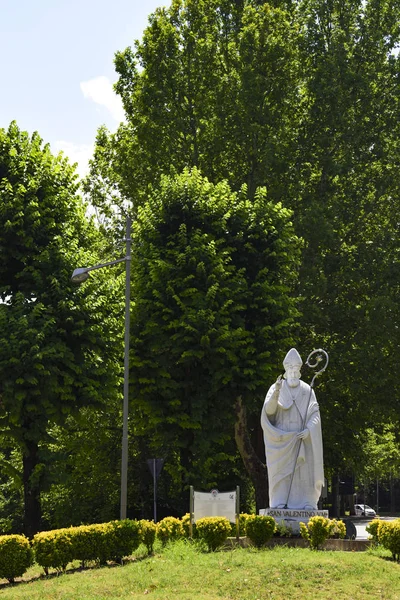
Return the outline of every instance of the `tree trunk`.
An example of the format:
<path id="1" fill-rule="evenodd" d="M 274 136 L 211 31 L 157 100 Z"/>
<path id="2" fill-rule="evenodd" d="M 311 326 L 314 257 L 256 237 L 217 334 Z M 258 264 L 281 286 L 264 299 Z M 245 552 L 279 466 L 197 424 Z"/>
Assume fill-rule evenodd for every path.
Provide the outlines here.
<path id="1" fill-rule="evenodd" d="M 348 501 L 349 505 L 350 515 L 355 515 L 355 511 L 354 504 L 355 504 L 354 499 L 354 494 L 350 494 L 349 496 L 348 494 Z"/>
<path id="2" fill-rule="evenodd" d="M 343 495 L 341 495 L 340 498 L 340 511 L 339 516 L 344 516 L 345 514 L 345 505 L 346 497 Z"/>
<path id="3" fill-rule="evenodd" d="M 39 462 L 39 452 L 38 443 L 29 440 L 25 442 L 26 449 L 23 456 L 23 475 L 24 497 L 24 532 L 27 537 L 32 538 L 34 534 L 40 530 L 41 520 L 40 487 L 40 482 L 35 476 L 35 470 Z"/>
<path id="4" fill-rule="evenodd" d="M 247 426 L 247 419 L 246 408 L 243 403 L 242 397 L 240 396 L 236 399 L 235 406 L 235 412 L 236 416 L 235 427 L 235 440 L 246 469 L 255 487 L 256 499 L 256 506 L 257 514 L 259 509 L 265 508 L 269 506 L 268 484 L 267 468 L 258 457 L 255 452 L 249 437 Z"/>
<path id="5" fill-rule="evenodd" d="M 332 505 L 330 517 L 337 518 L 339 517 L 340 502 L 339 493 L 339 475 L 336 471 L 332 477 Z"/>
<path id="6" fill-rule="evenodd" d="M 390 476 L 390 511 L 393 515 L 396 511 L 395 492 L 394 479 L 392 473 Z"/>

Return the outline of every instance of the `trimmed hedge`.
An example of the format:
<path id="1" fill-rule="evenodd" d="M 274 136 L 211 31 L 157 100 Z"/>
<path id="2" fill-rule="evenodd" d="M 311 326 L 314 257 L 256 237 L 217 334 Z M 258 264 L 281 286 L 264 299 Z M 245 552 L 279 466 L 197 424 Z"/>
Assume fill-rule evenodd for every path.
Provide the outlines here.
<path id="1" fill-rule="evenodd" d="M 190 513 L 186 513 L 181 519 L 183 528 L 184 534 L 185 537 L 190 538 Z M 197 537 L 196 532 L 196 524 L 194 521 L 192 524 L 192 537 L 195 538 Z"/>
<path id="2" fill-rule="evenodd" d="M 98 563 L 102 563 L 106 561 L 103 557 L 105 553 L 104 545 L 105 545 L 106 538 L 105 531 L 106 533 L 107 524 L 95 524 L 97 525 L 80 526 L 73 528 L 73 553 L 74 559 L 81 561 L 82 567 L 88 562 L 94 561 Z"/>
<path id="3" fill-rule="evenodd" d="M 202 540 L 207 544 L 209 551 L 213 551 L 223 544 L 231 534 L 232 529 L 231 524 L 227 518 L 223 517 L 204 517 L 196 521 L 196 533 L 198 538 Z"/>
<path id="4" fill-rule="evenodd" d="M 302 537 L 308 541 L 311 548 L 316 550 L 330 537 L 335 537 L 344 538 L 346 533 L 345 524 L 341 521 L 335 519 L 331 520 L 322 516 L 315 516 L 310 518 L 307 524 L 300 522 L 300 533 Z"/>
<path id="5" fill-rule="evenodd" d="M 161 542 L 165 546 L 169 542 L 174 541 L 180 539 L 184 537 L 184 530 L 182 522 L 180 519 L 173 517 L 166 517 L 157 524 L 157 537 Z"/>
<path id="6" fill-rule="evenodd" d="M 343 539 L 346 537 L 346 526 L 344 522 L 342 520 L 338 519 L 331 519 L 330 522 L 330 537 L 334 538 Z"/>
<path id="7" fill-rule="evenodd" d="M 107 560 L 121 561 L 125 556 L 130 556 L 135 549 L 139 546 L 141 541 L 140 532 L 140 525 L 138 521 L 126 519 L 122 521 L 114 521 L 109 524 L 112 526 L 112 532 L 109 532 L 108 556 Z"/>
<path id="8" fill-rule="evenodd" d="M 44 568 L 46 575 L 49 568 L 54 568 L 59 571 L 64 571 L 69 563 L 75 558 L 72 547 L 73 528 L 64 528 L 56 530 L 40 532 L 35 535 L 32 542 L 36 562 Z"/>
<path id="9" fill-rule="evenodd" d="M 378 530 L 380 525 L 382 521 L 378 518 L 376 518 L 371 521 L 366 527 L 366 531 L 370 534 L 371 538 L 371 539 L 374 543 L 378 543 L 379 542 L 378 535 Z"/>
<path id="10" fill-rule="evenodd" d="M 381 545 L 392 553 L 392 559 L 400 561 L 400 519 L 391 522 L 385 521 L 381 521 L 378 526 L 378 540 Z"/>
<path id="11" fill-rule="evenodd" d="M 6 578 L 11 584 L 16 577 L 21 577 L 25 572 L 33 563 L 33 553 L 28 539 L 22 535 L 4 535 L 0 537 L 0 578 Z"/>
<path id="12" fill-rule="evenodd" d="M 239 536 L 246 536 L 246 522 L 249 517 L 254 516 L 247 513 L 240 513 L 239 518 Z M 184 536 L 188 538 L 190 537 L 190 513 L 186 513 L 181 520 L 184 532 Z M 236 537 L 236 523 L 231 523 L 231 531 L 228 537 Z M 198 537 L 196 531 L 196 522 L 193 522 L 193 528 L 192 535 L 194 539 Z"/>
<path id="13" fill-rule="evenodd" d="M 271 539 L 276 529 L 276 523 L 273 517 L 269 516 L 251 515 L 246 520 L 246 534 L 254 545 L 259 548 L 263 546 L 269 539 Z"/>
<path id="14" fill-rule="evenodd" d="M 245 536 L 246 534 L 246 523 L 248 518 L 254 516 L 247 513 L 240 513 L 239 516 L 239 536 Z M 237 533 L 236 528 L 236 523 L 231 523 L 231 535 L 232 537 L 236 537 Z"/>
<path id="15" fill-rule="evenodd" d="M 140 526 L 138 522 L 127 519 L 123 521 L 113 521 L 109 523 L 67 528 L 39 533 L 34 536 L 32 543 L 36 561 L 48 573 L 49 567 L 64 572 L 69 562 L 79 559 L 83 565 L 88 561 L 94 561 L 100 564 L 105 564 L 108 560 L 121 561 L 124 556 L 128 556 L 140 545 Z"/>
<path id="16" fill-rule="evenodd" d="M 139 521 L 140 531 L 140 535 L 142 543 L 147 547 L 148 554 L 152 554 L 156 536 L 157 528 L 156 524 L 152 521 L 142 520 Z"/>

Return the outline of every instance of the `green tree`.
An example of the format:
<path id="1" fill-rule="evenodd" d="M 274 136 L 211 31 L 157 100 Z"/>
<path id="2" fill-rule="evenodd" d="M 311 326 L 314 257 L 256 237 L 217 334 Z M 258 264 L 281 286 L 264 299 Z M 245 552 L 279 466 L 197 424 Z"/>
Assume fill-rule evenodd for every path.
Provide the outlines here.
<path id="1" fill-rule="evenodd" d="M 85 407 L 80 410 L 78 415 L 70 415 L 63 426 L 55 425 L 49 429 L 46 443 L 42 444 L 42 452 L 46 457 L 46 463 L 50 485 L 42 495 L 43 520 L 47 528 L 52 529 L 90 523 L 102 523 L 111 521 L 119 514 L 120 492 L 120 476 L 119 463 L 121 459 L 121 434 L 120 403 L 118 397 L 118 404 L 111 399 L 100 408 Z M 132 477 L 128 482 L 132 485 Z"/>
<path id="2" fill-rule="evenodd" d="M 245 182 L 252 198 L 258 185 L 267 185 L 271 199 L 285 199 L 285 175 L 291 166 L 288 158 L 295 142 L 299 100 L 298 27 L 292 26 L 290 13 L 269 4 L 228 0 L 174 0 L 169 9 L 159 9 L 151 16 L 142 41 L 116 54 L 115 63 L 119 78 L 115 88 L 123 100 L 127 120 L 113 136 L 103 129 L 99 131 L 91 173 L 87 188 L 94 203 L 109 211 L 110 197 L 117 204 L 121 198 L 131 198 L 136 206 L 145 200 L 148 185 L 157 183 L 161 174 L 179 173 L 186 167 L 197 167 L 214 183 L 227 178 L 234 190 L 239 190 Z"/>
<path id="3" fill-rule="evenodd" d="M 13 122 L 7 131 L 0 129 L 0 249 L 2 257 L 0 268 L 0 331 L 0 419 L 4 433 L 13 439 L 22 454 L 22 479 L 24 491 L 24 529 L 29 536 L 40 528 L 40 493 L 46 481 L 46 468 L 41 459 L 41 444 L 51 423 L 62 423 L 68 414 L 85 405 L 95 405 L 114 395 L 119 369 L 114 353 L 120 348 L 115 340 L 120 327 L 113 317 L 113 288 L 110 283 L 97 294 L 90 284 L 78 290 L 69 282 L 73 268 L 80 264 L 94 261 L 100 238 L 92 222 L 85 217 L 85 206 L 77 193 L 77 177 L 65 158 L 52 156 L 49 148 L 36 133 L 30 137 Z M 106 291 L 110 299 L 109 306 L 105 296 Z"/>
<path id="4" fill-rule="evenodd" d="M 369 486 L 374 486 L 379 479 L 381 486 L 383 482 L 388 482 L 390 489 L 390 508 L 391 512 L 396 512 L 394 483 L 399 481 L 400 475 L 400 445 L 397 424 L 392 423 L 388 423 L 377 430 L 371 429 L 366 429 L 362 436 L 362 453 L 360 453 L 359 462 L 357 466 L 356 475 L 358 481 L 364 489 Z"/>
<path id="5" fill-rule="evenodd" d="M 8 439 L 3 433 L 1 436 L 1 444 L 0 463 L 1 467 L 0 490 L 0 531 L 2 535 L 16 533 L 18 534 L 23 533 L 23 504 L 22 481 L 22 463 L 21 454 L 12 439 Z"/>
<path id="6" fill-rule="evenodd" d="M 274 368 L 291 338 L 291 330 L 297 314 L 290 292 L 295 280 L 299 253 L 299 242 L 293 232 L 288 209 L 268 201 L 265 189 L 258 189 L 252 202 L 248 199 L 246 185 L 236 194 L 223 182 L 214 187 L 195 170 L 174 178 L 163 178 L 159 189 L 152 192 L 147 203 L 139 210 L 133 237 L 135 251 L 133 256 L 134 296 L 132 343 L 132 383 L 136 433 L 149 439 L 152 450 L 174 458 L 166 462 L 165 469 L 174 468 L 175 486 L 214 484 L 219 463 L 238 450 L 256 489 L 257 504 L 265 506 L 268 499 L 266 469 L 250 442 L 250 428 L 246 422 L 246 416 L 259 418 L 260 403 L 268 383 L 275 377 Z"/>
<path id="7" fill-rule="evenodd" d="M 400 5 L 398 0 L 304 0 L 300 2 L 212 1 L 176 0 L 169 9 L 156 10 L 141 41 L 116 55 L 117 89 L 124 103 L 127 121 L 114 136 L 100 130 L 87 188 L 97 206 L 107 208 L 110 196 L 116 204 L 125 197 L 134 198 L 135 209 L 145 200 L 149 185 L 156 184 L 161 174 L 181 171 L 183 167 L 196 165 L 213 184 L 225 179 L 236 192 L 246 182 L 251 198 L 257 186 L 267 186 L 270 200 L 279 201 L 292 210 L 295 231 L 304 241 L 297 295 L 301 296 L 301 327 L 296 344 L 308 348 L 325 346 L 331 356 L 329 375 L 321 384 L 320 394 L 324 431 L 325 460 L 329 473 L 339 469 L 351 470 L 358 458 L 362 430 L 388 418 L 398 420 L 400 391 L 395 365 L 398 336 L 400 279 L 398 234 L 399 192 L 399 141 Z"/>
<path id="8" fill-rule="evenodd" d="M 399 212 L 400 191 L 397 165 L 399 158 L 399 101 L 398 86 L 400 65 L 397 53 L 400 27 L 399 6 L 397 2 L 355 2 L 335 0 L 331 2 L 313 1 L 303 4 L 302 18 L 304 34 L 301 61 L 305 68 L 304 93 L 307 100 L 307 110 L 299 136 L 297 170 L 289 196 L 295 201 L 296 227 L 306 240 L 300 277 L 301 282 L 303 337 L 325 344 L 331 356 L 329 375 L 324 386 L 322 412 L 327 425 L 324 438 L 326 464 L 329 468 L 351 470 L 357 466 L 363 429 L 398 414 L 399 389 L 394 365 L 397 343 L 396 324 L 400 317 L 396 300 L 399 290 L 397 219 L 392 217 Z"/>

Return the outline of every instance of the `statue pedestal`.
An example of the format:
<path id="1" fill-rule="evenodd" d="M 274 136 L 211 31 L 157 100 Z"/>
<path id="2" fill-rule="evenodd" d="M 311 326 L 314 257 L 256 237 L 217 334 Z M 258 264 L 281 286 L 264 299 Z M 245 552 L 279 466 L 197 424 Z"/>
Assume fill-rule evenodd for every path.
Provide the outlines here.
<path id="1" fill-rule="evenodd" d="M 300 530 L 299 523 L 302 522 L 306 524 L 312 516 L 322 516 L 328 519 L 328 510 L 296 509 L 272 508 L 259 509 L 259 515 L 264 516 L 270 516 L 274 518 L 277 523 L 285 526 L 291 529 L 294 534 L 298 534 Z"/>

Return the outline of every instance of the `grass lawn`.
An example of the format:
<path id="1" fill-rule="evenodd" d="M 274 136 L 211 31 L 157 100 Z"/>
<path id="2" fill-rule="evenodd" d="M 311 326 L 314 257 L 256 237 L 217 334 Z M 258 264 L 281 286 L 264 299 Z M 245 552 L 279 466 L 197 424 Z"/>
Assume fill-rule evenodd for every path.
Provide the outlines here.
<path id="1" fill-rule="evenodd" d="M 279 547 L 261 550 L 236 548 L 232 550 L 209 553 L 200 552 L 195 546 L 187 542 L 178 542 L 162 550 L 158 548 L 154 555 L 146 557 L 143 546 L 125 566 L 110 566 L 102 568 L 72 569 L 61 575 L 51 574 L 47 577 L 42 576 L 39 567 L 31 568 L 22 580 L 12 584 L 0 583 L 0 600 L 94 600 L 127 599 L 132 600 L 147 597 L 151 600 L 271 600 L 303 599 L 362 600 L 369 599 L 400 600 L 400 564 L 390 560 L 389 554 L 379 550 L 353 553 L 345 552 L 312 551 L 308 549 Z"/>

